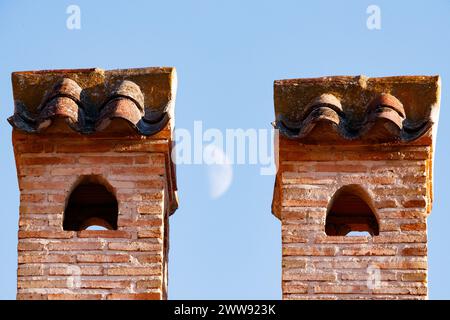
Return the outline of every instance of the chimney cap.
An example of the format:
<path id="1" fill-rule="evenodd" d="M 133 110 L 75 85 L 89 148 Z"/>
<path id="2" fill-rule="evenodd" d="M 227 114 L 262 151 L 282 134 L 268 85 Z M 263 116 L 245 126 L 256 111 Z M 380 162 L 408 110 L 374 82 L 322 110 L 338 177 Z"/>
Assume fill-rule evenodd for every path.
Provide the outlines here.
<path id="1" fill-rule="evenodd" d="M 51 126 L 57 118 L 62 118 L 69 126 L 65 126 L 82 134 L 88 134 L 102 131 L 111 126 L 114 133 L 134 134 L 148 136 L 155 134 L 164 129 L 169 121 L 173 121 L 173 116 L 177 83 L 175 67 L 151 67 L 149 68 L 123 69 L 106 71 L 98 68 L 84 69 L 60 70 L 25 71 L 12 73 L 13 92 L 15 109 L 13 116 L 8 118 L 9 123 L 16 129 L 29 133 L 39 133 Z M 112 126 L 115 122 L 126 123 L 126 126 L 120 125 Z"/>
<path id="2" fill-rule="evenodd" d="M 274 82 L 275 126 L 283 136 L 300 141 L 307 144 L 364 143 L 407 142 L 416 140 L 424 136 L 431 137 L 437 125 L 440 96 L 440 76 L 403 76 L 372 78 L 361 76 L 333 76 L 329 77 L 280 80 Z"/>

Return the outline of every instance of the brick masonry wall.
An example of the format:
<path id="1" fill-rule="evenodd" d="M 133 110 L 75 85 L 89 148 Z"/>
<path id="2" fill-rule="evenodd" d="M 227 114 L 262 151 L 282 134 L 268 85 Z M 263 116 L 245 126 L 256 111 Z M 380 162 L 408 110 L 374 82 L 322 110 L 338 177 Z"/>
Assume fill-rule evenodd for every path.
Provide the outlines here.
<path id="1" fill-rule="evenodd" d="M 13 137 L 20 191 L 20 216 L 19 223 L 17 299 L 165 299 L 167 294 L 168 209 L 169 205 L 168 182 L 168 153 L 170 148 L 164 132 L 149 139 L 140 137 L 136 139 L 107 137 L 89 138 L 74 134 L 50 136 L 21 134 L 15 131 Z M 101 175 L 113 188 L 119 205 L 118 230 L 87 231 L 63 231 L 63 214 L 68 197 L 77 180 L 84 175 Z"/>
<path id="2" fill-rule="evenodd" d="M 279 167 L 275 190 L 274 211 L 282 221 L 282 290 L 284 299 L 427 299 L 427 245 L 426 218 L 430 208 L 431 152 L 428 146 L 417 145 L 403 146 L 396 145 L 354 146 L 308 146 L 280 137 Z M 328 236 L 324 233 L 327 208 L 334 194 L 341 186 L 356 184 L 366 191 L 372 200 L 372 205 L 379 222 L 380 232 L 378 236 Z M 372 281 L 374 272 L 380 272 L 381 282 Z"/>

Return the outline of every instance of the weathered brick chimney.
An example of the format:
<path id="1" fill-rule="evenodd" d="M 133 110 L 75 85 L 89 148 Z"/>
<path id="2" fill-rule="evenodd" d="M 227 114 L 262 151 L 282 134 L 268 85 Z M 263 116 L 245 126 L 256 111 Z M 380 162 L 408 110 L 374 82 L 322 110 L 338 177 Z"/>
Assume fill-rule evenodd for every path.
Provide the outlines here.
<path id="1" fill-rule="evenodd" d="M 282 222 L 282 290 L 284 299 L 427 299 L 427 217 L 431 210 L 432 198 L 432 168 L 440 95 L 440 78 L 420 76 L 368 78 L 362 77 L 328 77 L 313 79 L 299 79 L 275 81 L 274 96 L 276 120 L 275 127 L 279 130 L 278 169 L 275 185 L 272 211 Z"/>
<path id="2" fill-rule="evenodd" d="M 168 217 L 177 207 L 175 172 L 171 159 L 173 116 L 176 88 L 176 74 L 174 68 L 145 68 L 137 69 L 105 71 L 97 69 L 18 72 L 12 74 L 15 108 L 14 115 L 8 119 L 13 128 L 13 142 L 20 192 L 20 208 L 18 254 L 18 299 L 165 299 L 167 295 Z M 106 230 L 87 230 L 93 226 L 102 227 Z"/>

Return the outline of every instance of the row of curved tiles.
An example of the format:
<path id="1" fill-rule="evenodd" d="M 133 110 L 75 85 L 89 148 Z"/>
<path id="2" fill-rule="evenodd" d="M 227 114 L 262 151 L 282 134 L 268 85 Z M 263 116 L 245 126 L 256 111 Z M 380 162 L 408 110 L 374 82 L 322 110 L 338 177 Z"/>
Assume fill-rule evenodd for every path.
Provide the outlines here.
<path id="1" fill-rule="evenodd" d="M 331 94 L 322 94 L 304 108 L 303 116 L 293 121 L 288 115 L 282 113 L 278 115 L 274 125 L 285 136 L 292 139 L 301 140 L 310 138 L 316 130 L 320 130 L 320 134 L 326 134 L 328 139 L 344 139 L 349 140 L 362 139 L 384 141 L 390 141 L 394 140 L 405 141 L 411 141 L 416 139 L 427 133 L 432 126 L 431 118 L 416 122 L 409 120 L 406 116 L 403 104 L 395 97 L 389 94 L 382 94 L 373 99 L 365 108 L 365 115 L 363 120 L 356 123 L 349 118 L 344 111 L 339 99 Z"/>
<path id="2" fill-rule="evenodd" d="M 82 95 L 82 89 L 74 80 L 63 78 L 55 84 L 52 90 L 46 95 L 34 114 L 30 114 L 26 108 L 20 101 L 16 101 L 15 112 L 8 120 L 13 127 L 31 133 L 41 132 L 50 126 L 55 118 L 63 118 L 70 128 L 78 132 L 86 134 L 101 131 L 109 126 L 114 119 L 124 120 L 139 134 L 149 136 L 162 130 L 170 119 L 170 114 L 167 107 L 160 111 L 153 111 L 145 107 L 144 97 L 138 85 L 133 82 L 125 80 L 111 90 L 108 96 L 101 106 L 94 113 L 83 104 Z M 370 102 L 367 107 L 364 119 L 356 124 L 349 120 L 338 98 L 329 93 L 321 95 L 306 106 L 301 118 L 293 120 L 284 114 L 278 114 L 274 126 L 286 137 L 298 140 L 307 139 L 320 125 L 322 133 L 324 126 L 328 136 L 334 135 L 336 139 L 343 138 L 348 140 L 361 139 L 393 140 L 412 141 L 424 135 L 432 126 L 432 122 L 429 118 L 419 122 L 410 121 L 406 116 L 403 104 L 395 97 L 389 94 L 381 94 Z"/>
<path id="3" fill-rule="evenodd" d="M 104 130 L 116 119 L 124 120 L 133 129 L 139 134 L 149 136 L 161 131 L 171 118 L 166 106 L 163 111 L 153 111 L 145 107 L 144 96 L 138 85 L 131 81 L 125 80 L 111 90 L 106 99 L 99 108 L 94 110 L 85 105 L 82 98 L 83 90 L 73 79 L 63 78 L 55 84 L 50 92 L 46 94 L 38 108 L 36 113 L 31 114 L 20 101 L 15 101 L 15 113 L 8 120 L 13 127 L 29 133 L 38 133 L 51 126 L 54 120 L 58 118 L 63 118 L 70 128 L 82 134 L 88 134 Z"/>

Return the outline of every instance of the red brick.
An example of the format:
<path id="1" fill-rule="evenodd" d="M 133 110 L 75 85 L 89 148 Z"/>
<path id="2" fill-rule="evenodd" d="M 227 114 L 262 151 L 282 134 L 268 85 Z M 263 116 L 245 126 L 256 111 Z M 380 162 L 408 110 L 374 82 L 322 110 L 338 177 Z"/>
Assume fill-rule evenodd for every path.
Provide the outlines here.
<path id="1" fill-rule="evenodd" d="M 298 210 L 292 211 L 282 210 L 281 213 L 281 219 L 284 220 L 301 220 L 306 218 L 307 216 L 307 212 L 304 210 Z"/>
<path id="2" fill-rule="evenodd" d="M 378 188 L 374 188 L 373 190 L 374 194 L 378 195 L 379 196 L 392 196 L 390 197 L 399 196 L 414 196 L 424 194 L 427 192 L 424 188 L 412 188 L 408 186 L 401 187 L 397 187 L 387 186 L 386 187 Z"/>
<path id="3" fill-rule="evenodd" d="M 403 248 L 401 252 L 403 256 L 426 256 L 427 254 L 427 247 L 425 246 L 417 246 L 415 247 L 407 247 Z"/>
<path id="4" fill-rule="evenodd" d="M 142 155 L 144 156 L 137 156 L 133 157 L 134 159 L 134 163 L 137 164 L 150 164 L 151 162 L 151 157 L 147 155 Z"/>
<path id="5" fill-rule="evenodd" d="M 48 298 L 49 297 L 45 294 L 31 293 L 18 293 L 16 298 L 18 299 L 16 300 L 47 300 Z"/>
<path id="6" fill-rule="evenodd" d="M 47 197 L 47 194 L 45 193 L 36 193 L 32 194 L 22 194 L 20 195 L 20 199 L 21 203 L 31 202 L 34 203 L 41 203 L 45 201 Z"/>
<path id="7" fill-rule="evenodd" d="M 55 156 L 41 157 L 34 156 L 29 158 L 22 157 L 24 158 L 21 159 L 21 163 L 25 165 L 50 165 L 69 164 L 74 164 L 76 160 L 74 157 L 53 157 Z"/>
<path id="8" fill-rule="evenodd" d="M 31 266 L 23 265 L 19 265 L 17 273 L 18 276 L 41 276 L 44 274 L 44 270 L 42 266 L 38 266 L 30 265 Z"/>
<path id="9" fill-rule="evenodd" d="M 147 141 L 145 142 L 139 141 L 139 143 L 135 143 L 133 144 L 128 142 L 121 144 L 120 143 L 115 145 L 114 151 L 121 152 L 152 152 L 152 154 L 155 155 L 153 152 L 169 152 L 169 147 L 166 139 L 157 141 L 155 136 L 162 133 L 162 131 L 154 136 L 156 140 L 152 141 Z"/>
<path id="10" fill-rule="evenodd" d="M 134 187 L 138 189 L 145 189 L 164 188 L 165 182 L 162 180 L 154 180 L 148 179 L 146 180 L 136 181 Z"/>
<path id="11" fill-rule="evenodd" d="M 161 228 L 151 228 L 153 229 L 143 230 L 138 232 L 138 238 L 161 238 L 162 236 L 162 232 Z"/>
<path id="12" fill-rule="evenodd" d="M 402 201 L 402 206 L 405 208 L 422 208 L 426 207 L 426 201 L 421 199 L 419 200 L 410 200 Z"/>
<path id="13" fill-rule="evenodd" d="M 407 281 L 422 282 L 426 282 L 427 278 L 427 276 L 426 272 L 415 272 L 411 273 L 403 273 L 401 277 L 402 281 Z"/>
<path id="14" fill-rule="evenodd" d="M 377 262 L 377 266 L 382 269 L 408 269 L 423 270 L 427 269 L 427 262 L 425 261 L 385 261 L 383 262 Z"/>
<path id="15" fill-rule="evenodd" d="M 83 164 L 98 164 L 107 165 L 122 164 L 126 164 L 130 165 L 133 164 L 133 159 L 132 157 L 124 156 L 88 156 L 84 155 L 79 157 L 78 163 Z"/>
<path id="16" fill-rule="evenodd" d="M 424 187 L 427 182 L 427 177 L 424 175 L 416 176 L 412 176 L 404 176 L 402 179 L 403 182 L 409 184 L 418 184 Z"/>
<path id="17" fill-rule="evenodd" d="M 332 273 L 314 272 L 290 272 L 290 270 L 289 270 L 283 273 L 283 280 L 309 281 L 317 281 L 319 282 L 323 281 L 328 282 L 332 282 L 337 280 L 337 278 L 336 274 Z"/>
<path id="18" fill-rule="evenodd" d="M 356 293 L 360 294 L 369 292 L 367 286 L 363 285 L 316 285 L 313 289 L 315 293 L 319 293 L 338 294 L 343 294 Z"/>
<path id="19" fill-rule="evenodd" d="M 71 153 L 76 154 L 90 152 L 107 152 L 114 149 L 114 143 L 110 143 L 103 141 L 100 145 L 99 143 L 89 144 L 77 143 L 73 141 L 69 142 L 71 143 L 63 144 L 58 144 L 56 147 L 56 152 L 59 153 Z"/>
<path id="20" fill-rule="evenodd" d="M 119 217 L 118 221 L 118 225 L 122 227 L 145 227 L 162 226 L 163 222 L 161 218 L 157 218 L 149 216 L 145 216 L 145 218 L 149 218 L 150 219 L 146 219 L 140 218 L 136 220 L 131 219 L 127 218 Z"/>
<path id="21" fill-rule="evenodd" d="M 53 190 L 63 190 L 67 187 L 66 182 L 62 181 L 25 181 L 21 180 L 23 181 L 19 181 L 19 186 L 20 190 L 25 190 L 29 191 L 36 190 L 44 191 Z"/>
<path id="22" fill-rule="evenodd" d="M 326 200 L 305 199 L 303 199 L 299 200 L 295 199 L 291 199 L 287 200 L 283 200 L 281 205 L 288 207 L 325 207 L 328 205 L 328 201 Z"/>
<path id="23" fill-rule="evenodd" d="M 364 270 L 364 269 L 359 272 L 354 272 L 354 271 L 350 269 L 347 273 L 342 273 L 340 276 L 342 281 L 371 281 L 373 276 L 369 272 L 369 270 Z M 380 271 L 381 281 L 393 281 L 398 280 L 397 275 L 395 272 L 391 272 L 384 270 Z"/>
<path id="24" fill-rule="evenodd" d="M 45 248 L 44 244 L 37 242 L 31 242 L 19 241 L 18 246 L 18 251 L 41 251 Z"/>
<path id="25" fill-rule="evenodd" d="M 77 236 L 80 238 L 122 238 L 127 239 L 131 238 L 131 233 L 125 231 L 113 230 L 85 230 L 77 232 Z"/>
<path id="26" fill-rule="evenodd" d="M 369 241 L 369 237 L 367 236 L 357 236 L 353 237 L 337 236 L 317 236 L 315 239 L 315 243 L 322 244 L 332 244 L 330 243 L 339 244 L 357 244 L 368 243 Z"/>
<path id="27" fill-rule="evenodd" d="M 308 291 L 308 285 L 306 284 L 301 284 L 294 281 L 284 281 L 282 285 L 283 291 L 285 293 L 295 293 L 300 294 L 309 292 Z"/>
<path id="28" fill-rule="evenodd" d="M 376 201 L 374 205 L 376 209 L 389 208 L 396 208 L 397 206 L 397 204 L 395 200 L 378 200 L 380 201 Z"/>
<path id="29" fill-rule="evenodd" d="M 287 234 L 283 233 L 282 238 L 282 242 L 285 243 L 305 243 L 309 240 L 308 239 L 302 236 L 295 234 Z"/>
<path id="30" fill-rule="evenodd" d="M 48 273 L 49 275 L 58 276 L 64 276 L 73 275 L 74 273 L 73 268 L 72 270 L 73 265 L 69 266 L 54 267 L 52 266 L 48 269 Z M 103 273 L 103 267 L 99 266 L 79 266 L 81 275 L 91 276 L 102 275 Z"/>
<path id="31" fill-rule="evenodd" d="M 137 210 L 139 214 L 144 214 L 142 215 L 151 214 L 162 214 L 163 210 L 161 206 L 161 204 L 156 204 L 152 205 L 143 205 L 139 206 Z"/>
<path id="32" fill-rule="evenodd" d="M 102 295 L 100 294 L 79 294 L 65 293 L 61 293 L 59 294 L 48 294 L 48 300 L 98 300 L 102 299 Z"/>
<path id="33" fill-rule="evenodd" d="M 135 276 L 142 275 L 144 276 L 157 275 L 161 273 L 161 267 L 156 266 L 154 267 L 113 267 L 106 270 L 106 274 L 112 276 Z"/>
<path id="34" fill-rule="evenodd" d="M 22 254 L 18 256 L 18 260 L 19 264 L 26 263 L 74 263 L 75 261 L 75 257 L 70 255 L 63 255 L 61 254 L 57 255 L 35 254 Z"/>
<path id="35" fill-rule="evenodd" d="M 282 264 L 283 268 L 305 268 L 307 264 L 307 261 L 303 259 L 293 259 L 283 258 Z"/>
<path id="36" fill-rule="evenodd" d="M 67 281 L 65 280 L 36 280 L 32 279 L 34 280 L 19 280 L 17 286 L 21 289 L 30 289 L 49 288 L 63 288 L 67 287 Z"/>
<path id="37" fill-rule="evenodd" d="M 65 203 L 67 196 L 64 194 L 49 194 L 48 197 L 48 201 L 52 203 Z"/>
<path id="38" fill-rule="evenodd" d="M 86 280 L 81 282 L 81 288 L 94 289 L 120 289 L 127 290 L 130 286 L 131 285 L 131 281 L 120 281 L 100 280 Z"/>
<path id="39" fill-rule="evenodd" d="M 27 204 L 29 205 L 21 205 L 19 210 L 21 215 L 30 214 L 59 214 L 63 212 L 64 208 L 60 205 L 33 205 Z"/>
<path id="40" fill-rule="evenodd" d="M 132 242 L 113 242 L 108 244 L 108 246 L 110 250 L 124 251 L 157 251 L 161 250 L 163 244 L 146 242 L 140 242 L 134 241 Z"/>
<path id="41" fill-rule="evenodd" d="M 27 218 L 26 218 L 22 216 L 20 217 L 19 218 L 19 230 L 24 231 L 28 231 L 39 230 L 45 228 L 47 228 L 49 224 L 47 219 Z M 48 216 L 42 216 L 46 218 Z"/>
<path id="42" fill-rule="evenodd" d="M 165 174 L 165 170 L 164 166 L 158 167 L 153 166 L 150 166 L 146 167 L 137 167 L 115 168 L 111 168 L 111 174 L 118 175 L 163 175 Z"/>
<path id="43" fill-rule="evenodd" d="M 396 218 L 403 219 L 411 219 L 422 218 L 426 217 L 426 213 L 425 210 L 423 210 L 405 209 L 399 208 L 394 211 L 384 212 L 384 211 L 379 213 L 383 215 L 384 216 L 388 217 L 391 219 L 398 219 Z"/>
<path id="44" fill-rule="evenodd" d="M 395 256 L 397 251 L 396 248 L 373 247 L 368 247 L 366 248 L 350 248 L 342 249 L 342 255 L 347 256 Z"/>
<path id="45" fill-rule="evenodd" d="M 91 166 L 87 168 L 83 167 L 59 167 L 52 169 L 51 170 L 51 175 L 54 176 L 71 176 L 84 175 L 101 174 L 104 172 L 104 168 L 99 166 L 98 167 L 92 166 Z"/>
<path id="46" fill-rule="evenodd" d="M 161 281 L 162 280 L 141 280 L 136 282 L 136 287 L 138 290 L 149 289 L 155 289 L 160 288 L 162 284 Z"/>
<path id="47" fill-rule="evenodd" d="M 76 241 L 72 242 L 61 242 L 49 243 L 47 246 L 48 250 L 53 251 L 67 251 L 71 250 L 76 251 L 82 251 L 101 250 L 103 246 L 101 242 L 89 242 Z"/>
<path id="48" fill-rule="evenodd" d="M 125 263 L 130 261 L 130 257 L 128 255 L 120 254 L 84 254 L 82 255 L 77 255 L 77 261 L 81 263 Z"/>
<path id="49" fill-rule="evenodd" d="M 142 264 L 149 264 L 157 263 L 162 261 L 162 258 L 160 254 L 154 253 L 156 254 L 146 254 L 134 255 L 134 259 L 135 258 Z"/>
<path id="50" fill-rule="evenodd" d="M 40 153 L 44 151 L 44 145 L 45 144 L 36 142 L 32 143 L 20 142 L 16 142 L 15 146 L 14 147 L 17 153 L 23 154 L 28 153 Z"/>
<path id="51" fill-rule="evenodd" d="M 156 200 L 162 200 L 164 195 L 163 192 L 159 191 L 158 192 L 154 192 L 142 193 L 141 196 L 143 201 Z"/>
<path id="52" fill-rule="evenodd" d="M 113 293 L 108 295 L 107 298 L 109 300 L 157 300 L 161 299 L 161 294 L 157 292 L 151 292 L 149 293 L 139 293 L 131 294 Z"/>
<path id="53" fill-rule="evenodd" d="M 368 169 L 368 167 L 364 165 L 354 165 L 332 164 L 322 164 L 320 163 L 313 166 L 313 170 L 316 172 L 345 172 L 349 173 L 354 172 L 366 172 Z"/>
<path id="54" fill-rule="evenodd" d="M 426 243 L 427 239 L 426 234 L 398 234 L 396 235 L 382 235 L 375 237 L 374 236 L 373 242 L 376 243 Z"/>
<path id="55" fill-rule="evenodd" d="M 374 294 L 385 294 L 404 295 L 426 295 L 427 293 L 427 288 L 425 287 L 420 288 L 410 287 L 383 287 L 379 288 L 375 288 L 372 292 Z"/>
<path id="56" fill-rule="evenodd" d="M 319 260 L 311 262 L 312 265 L 317 269 L 367 269 L 369 263 L 365 261 L 360 260 L 358 261 L 348 259 L 346 260 Z"/>
<path id="57" fill-rule="evenodd" d="M 335 256 L 338 250 L 334 247 L 323 247 L 325 248 L 317 247 L 290 247 L 284 246 L 283 249 L 283 256 L 293 256 L 291 255 L 298 256 Z"/>
<path id="58" fill-rule="evenodd" d="M 412 223 L 410 224 L 402 224 L 400 227 L 402 231 L 425 231 L 426 229 L 426 223 Z"/>
<path id="59" fill-rule="evenodd" d="M 36 238 L 55 239 L 68 239 L 73 237 L 74 233 L 75 232 L 65 231 L 19 231 L 18 233 L 19 239 L 30 238 Z"/>

